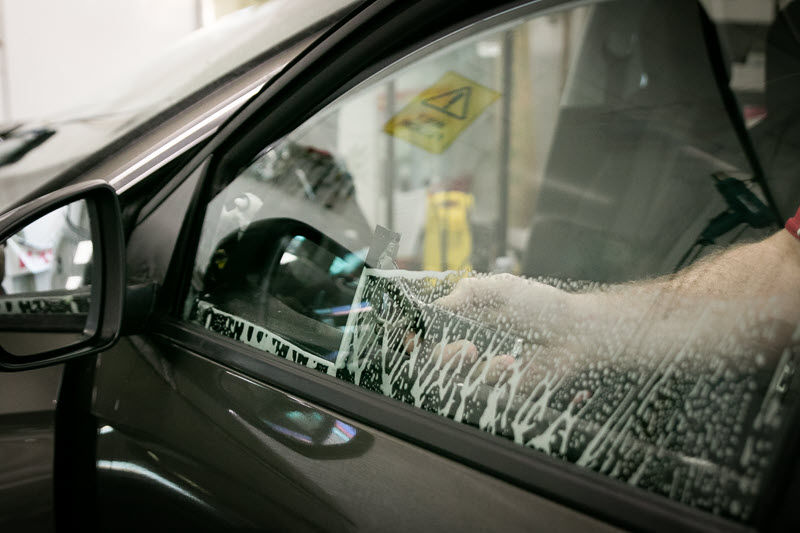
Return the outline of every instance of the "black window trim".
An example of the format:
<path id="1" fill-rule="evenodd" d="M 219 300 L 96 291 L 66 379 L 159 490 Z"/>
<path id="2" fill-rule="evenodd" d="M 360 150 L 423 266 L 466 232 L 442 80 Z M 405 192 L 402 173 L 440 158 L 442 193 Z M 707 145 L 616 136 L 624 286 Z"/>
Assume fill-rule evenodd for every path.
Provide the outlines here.
<path id="1" fill-rule="evenodd" d="M 519 7 L 525 5 L 525 14 L 542 13 L 550 9 L 597 3 L 584 0 L 523 0 L 484 2 L 479 6 L 445 0 L 413 1 L 376 0 L 364 3 L 323 35 L 314 47 L 291 62 L 282 73 L 271 80 L 254 100 L 232 118 L 167 188 L 172 192 L 201 164 L 209 159 L 208 172 L 196 189 L 160 294 L 152 327 L 153 333 L 192 352 L 256 378 L 265 383 L 341 413 L 377 429 L 595 517 L 623 527 L 649 531 L 751 531 L 750 527 L 688 506 L 529 449 L 473 428 L 379 395 L 277 357 L 264 357 L 264 352 L 180 320 L 190 277 L 211 185 L 221 173 L 230 174 L 247 151 L 236 145 L 242 136 L 262 134 L 261 150 L 271 138 L 273 144 L 354 86 L 420 48 L 492 16 L 501 24 L 502 17 L 518 17 Z M 324 87 L 324 75 L 335 70 L 345 82 L 332 92 Z M 418 33 L 405 31 L 407 22 L 429 17 Z M 303 104 L 307 92 L 315 94 L 316 105 Z M 384 44 L 375 47 L 374 39 Z M 353 76 L 341 76 L 349 70 Z M 446 23 L 441 19 L 453 15 Z"/>

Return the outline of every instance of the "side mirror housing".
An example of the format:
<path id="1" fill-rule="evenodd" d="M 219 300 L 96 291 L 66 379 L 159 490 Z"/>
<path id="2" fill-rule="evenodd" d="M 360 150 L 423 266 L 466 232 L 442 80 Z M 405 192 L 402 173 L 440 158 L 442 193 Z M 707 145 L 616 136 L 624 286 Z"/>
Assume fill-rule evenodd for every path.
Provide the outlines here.
<path id="1" fill-rule="evenodd" d="M 116 191 L 102 179 L 66 187 L 15 209 L 0 217 L 0 323 L 0 371 L 26 370 L 55 364 L 110 348 L 117 340 L 121 328 L 125 290 L 125 248 L 120 207 Z"/>

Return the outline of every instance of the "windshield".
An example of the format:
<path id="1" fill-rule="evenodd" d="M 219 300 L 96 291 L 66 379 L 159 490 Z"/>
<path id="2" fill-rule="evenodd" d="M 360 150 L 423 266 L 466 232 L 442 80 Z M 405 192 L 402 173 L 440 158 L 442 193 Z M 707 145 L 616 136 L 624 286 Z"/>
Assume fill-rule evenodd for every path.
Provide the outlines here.
<path id="1" fill-rule="evenodd" d="M 98 94 L 88 95 L 86 102 L 75 102 L 72 111 L 65 117 L 7 128 L 0 138 L 0 184 L 0 210 L 5 208 L 86 156 L 100 149 L 167 110 L 166 120 L 196 101 L 195 94 L 204 95 L 247 71 L 251 63 L 255 66 L 331 23 L 357 0 L 272 0 L 227 15 L 214 25 L 191 33 L 165 52 L 159 60 L 141 71 L 132 71 L 127 79 L 98 81 Z"/>

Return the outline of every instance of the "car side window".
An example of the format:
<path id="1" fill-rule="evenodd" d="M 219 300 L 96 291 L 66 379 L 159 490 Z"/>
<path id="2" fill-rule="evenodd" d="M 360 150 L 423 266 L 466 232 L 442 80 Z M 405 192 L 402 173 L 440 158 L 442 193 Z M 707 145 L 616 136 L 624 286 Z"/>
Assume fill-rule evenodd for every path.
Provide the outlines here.
<path id="1" fill-rule="evenodd" d="M 701 9 L 695 2 L 621 0 L 569 7 L 459 34 L 421 50 L 357 87 L 259 155 L 245 168 L 215 188 L 205 214 L 183 318 L 206 329 L 378 393 L 465 424 L 697 508 L 744 521 L 751 517 L 787 417 L 783 376 L 792 369 L 799 350 L 787 344 L 797 324 L 765 319 L 755 301 L 735 325 L 723 320 L 731 301 L 704 293 L 668 294 L 666 282 L 641 289 L 628 285 L 633 299 L 615 301 L 620 285 L 696 267 L 719 246 L 760 238 L 774 231 L 764 194 L 755 184 L 706 54 Z M 732 195 L 747 199 L 753 217 L 732 226 L 718 223 Z M 690 311 L 668 323 L 656 310 L 672 297 Z"/>

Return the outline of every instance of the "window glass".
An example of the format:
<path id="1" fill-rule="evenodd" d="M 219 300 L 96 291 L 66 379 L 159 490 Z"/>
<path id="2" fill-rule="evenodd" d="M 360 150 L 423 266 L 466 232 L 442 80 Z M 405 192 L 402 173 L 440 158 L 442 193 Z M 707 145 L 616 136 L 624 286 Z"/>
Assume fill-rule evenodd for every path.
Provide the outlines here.
<path id="1" fill-rule="evenodd" d="M 774 289 L 784 270 L 764 267 L 748 245 L 775 232 L 777 218 L 764 187 L 756 183 L 720 94 L 706 50 L 698 3 L 627 0 L 589 4 L 485 25 L 418 52 L 335 102 L 217 187 L 206 213 L 183 317 L 212 331 L 349 382 L 691 506 L 740 520 L 749 519 L 770 471 L 796 388 L 793 379 L 798 319 L 791 290 Z"/>
<path id="2" fill-rule="evenodd" d="M 800 172 L 800 158 L 796 156 L 800 142 L 800 127 L 796 118 L 800 108 L 800 100 L 796 97 L 800 87 L 800 3 L 796 0 L 753 0 L 744 3 L 703 0 L 709 15 L 715 23 L 728 69 L 730 88 L 736 96 L 743 117 L 769 186 L 781 211 L 787 216 L 796 210 L 799 185 L 797 177 Z"/>

